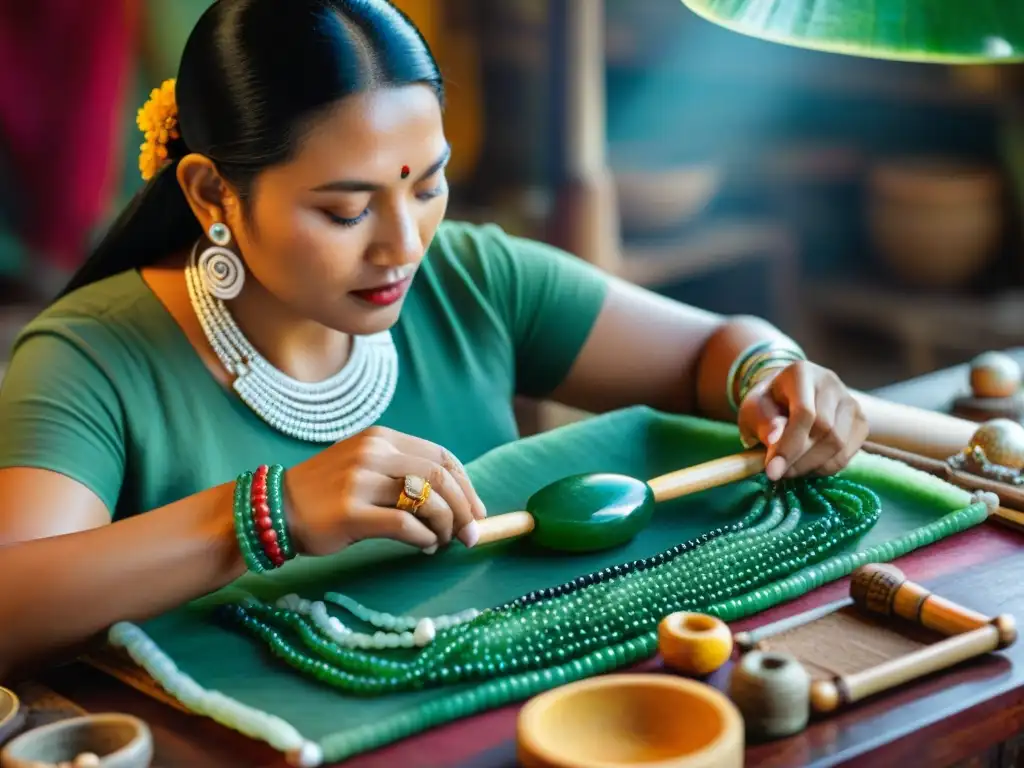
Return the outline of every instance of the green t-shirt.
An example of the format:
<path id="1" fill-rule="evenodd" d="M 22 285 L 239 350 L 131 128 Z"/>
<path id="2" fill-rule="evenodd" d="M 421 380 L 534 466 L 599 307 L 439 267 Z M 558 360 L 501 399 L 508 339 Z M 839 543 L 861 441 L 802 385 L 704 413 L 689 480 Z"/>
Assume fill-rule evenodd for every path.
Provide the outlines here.
<path id="1" fill-rule="evenodd" d="M 0 467 L 37 467 L 67 475 L 92 489 L 119 518 L 154 509 L 231 479 L 266 462 L 294 466 L 325 446 L 298 441 L 273 430 L 213 378 L 181 330 L 135 270 L 86 287 L 58 301 L 27 326 L 19 337 L 0 391 Z M 401 368 L 395 397 L 379 423 L 439 443 L 466 462 L 518 437 L 512 402 L 514 395 L 542 396 L 554 389 L 567 374 L 598 315 L 607 289 L 604 275 L 582 261 L 546 245 L 509 236 L 497 228 L 446 222 L 438 231 L 392 332 Z"/>

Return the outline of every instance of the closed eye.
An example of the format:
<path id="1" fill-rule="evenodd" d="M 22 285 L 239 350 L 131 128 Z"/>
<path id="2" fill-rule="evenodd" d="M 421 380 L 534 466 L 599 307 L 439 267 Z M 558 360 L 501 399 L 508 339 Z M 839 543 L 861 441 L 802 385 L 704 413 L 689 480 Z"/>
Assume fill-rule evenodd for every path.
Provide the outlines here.
<path id="1" fill-rule="evenodd" d="M 342 217 L 328 210 L 323 210 L 324 215 L 332 222 L 339 225 L 347 227 L 353 227 L 360 223 L 369 213 L 370 208 L 366 208 L 357 216 L 353 218 Z"/>
<path id="2" fill-rule="evenodd" d="M 428 201 L 444 194 L 447 190 L 447 184 L 444 181 L 432 189 L 417 193 L 416 197 L 423 201 Z"/>
<path id="3" fill-rule="evenodd" d="M 370 208 L 366 207 L 358 216 L 352 218 L 340 216 L 332 211 L 326 209 L 322 210 L 323 214 L 333 223 L 341 226 L 350 227 L 354 227 L 364 220 L 370 214 Z M 443 195 L 448 192 L 448 186 L 446 178 L 442 177 L 441 181 L 433 188 L 416 193 L 416 198 L 423 202 L 427 202 Z"/>

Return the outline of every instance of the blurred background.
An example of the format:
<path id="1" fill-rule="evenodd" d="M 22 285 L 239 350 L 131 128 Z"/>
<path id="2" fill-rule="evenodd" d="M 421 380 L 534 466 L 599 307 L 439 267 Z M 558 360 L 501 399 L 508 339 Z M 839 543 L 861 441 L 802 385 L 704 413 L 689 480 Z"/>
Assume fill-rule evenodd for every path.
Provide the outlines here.
<path id="1" fill-rule="evenodd" d="M 451 218 L 498 222 L 510 231 L 551 241 L 625 278 L 713 311 L 761 314 L 779 325 L 856 388 L 873 388 L 968 359 L 978 352 L 1024 344 L 1024 247 L 1020 227 L 1024 173 L 1024 84 L 1019 67 L 956 67 L 875 61 L 796 49 L 751 39 L 711 25 L 674 0 L 398 0 L 429 38 L 449 81 L 448 129 L 454 146 Z M 174 74 L 185 37 L 210 0 L 0 0 L 0 367 L 14 334 L 61 286 L 112 217 L 138 188 L 136 111 L 153 87 Z"/>

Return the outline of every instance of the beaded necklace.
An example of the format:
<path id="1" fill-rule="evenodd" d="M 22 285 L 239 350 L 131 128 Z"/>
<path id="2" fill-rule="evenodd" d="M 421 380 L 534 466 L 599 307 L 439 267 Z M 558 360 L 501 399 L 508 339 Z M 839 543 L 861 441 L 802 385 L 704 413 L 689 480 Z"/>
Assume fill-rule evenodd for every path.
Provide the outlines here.
<path id="1" fill-rule="evenodd" d="M 276 368 L 261 355 L 240 329 L 224 302 L 204 290 L 196 243 L 184 271 L 191 304 L 208 342 L 227 372 L 234 376 L 232 387 L 244 403 L 269 426 L 286 435 L 308 442 L 331 443 L 343 440 L 373 425 L 388 407 L 396 390 L 399 366 L 397 352 L 389 331 L 366 336 L 353 336 L 349 360 L 337 373 L 323 381 L 311 383 L 294 379 Z"/>
<path id="2" fill-rule="evenodd" d="M 747 599 L 761 588 L 832 556 L 875 525 L 881 510 L 880 498 L 867 487 L 841 478 L 813 478 L 772 486 L 762 477 L 760 491 L 747 514 L 740 520 L 652 556 L 583 576 L 561 585 L 527 594 L 495 608 L 445 617 L 432 638 L 409 638 L 411 628 L 424 620 L 375 613 L 346 598 L 330 597 L 357 617 L 383 627 L 370 641 L 347 642 L 324 608 L 292 597 L 275 606 L 253 599 L 219 607 L 219 618 L 264 642 L 274 655 L 297 671 L 346 693 L 365 696 L 491 680 L 528 672 L 556 675 L 568 665 L 594 666 L 594 655 L 606 649 L 610 665 L 636 660 L 651 650 L 649 639 L 660 618 L 678 610 L 697 611 L 728 616 L 742 607 L 748 612 L 760 610 Z M 425 645 L 411 660 L 368 651 Z M 584 674 L 602 671 L 581 669 Z"/>

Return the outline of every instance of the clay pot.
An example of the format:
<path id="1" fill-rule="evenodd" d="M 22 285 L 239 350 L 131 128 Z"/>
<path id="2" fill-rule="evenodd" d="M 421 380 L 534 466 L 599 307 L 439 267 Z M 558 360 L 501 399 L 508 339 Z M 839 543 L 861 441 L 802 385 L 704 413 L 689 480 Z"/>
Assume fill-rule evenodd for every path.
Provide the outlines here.
<path id="1" fill-rule="evenodd" d="M 520 713 L 517 730 L 519 762 L 525 768 L 649 768 L 742 768 L 744 757 L 743 723 L 735 706 L 722 694 L 706 684 L 667 675 L 647 674 L 622 674 L 597 677 L 555 688 L 530 700 Z"/>
<path id="2" fill-rule="evenodd" d="M 945 159 L 925 160 L 906 159 L 883 162 L 871 171 L 868 182 L 868 224 L 874 247 L 889 270 L 907 284 L 922 288 L 950 289 L 962 286 L 977 275 L 990 263 L 1002 236 L 1003 224 L 1001 182 L 996 170 Z"/>

